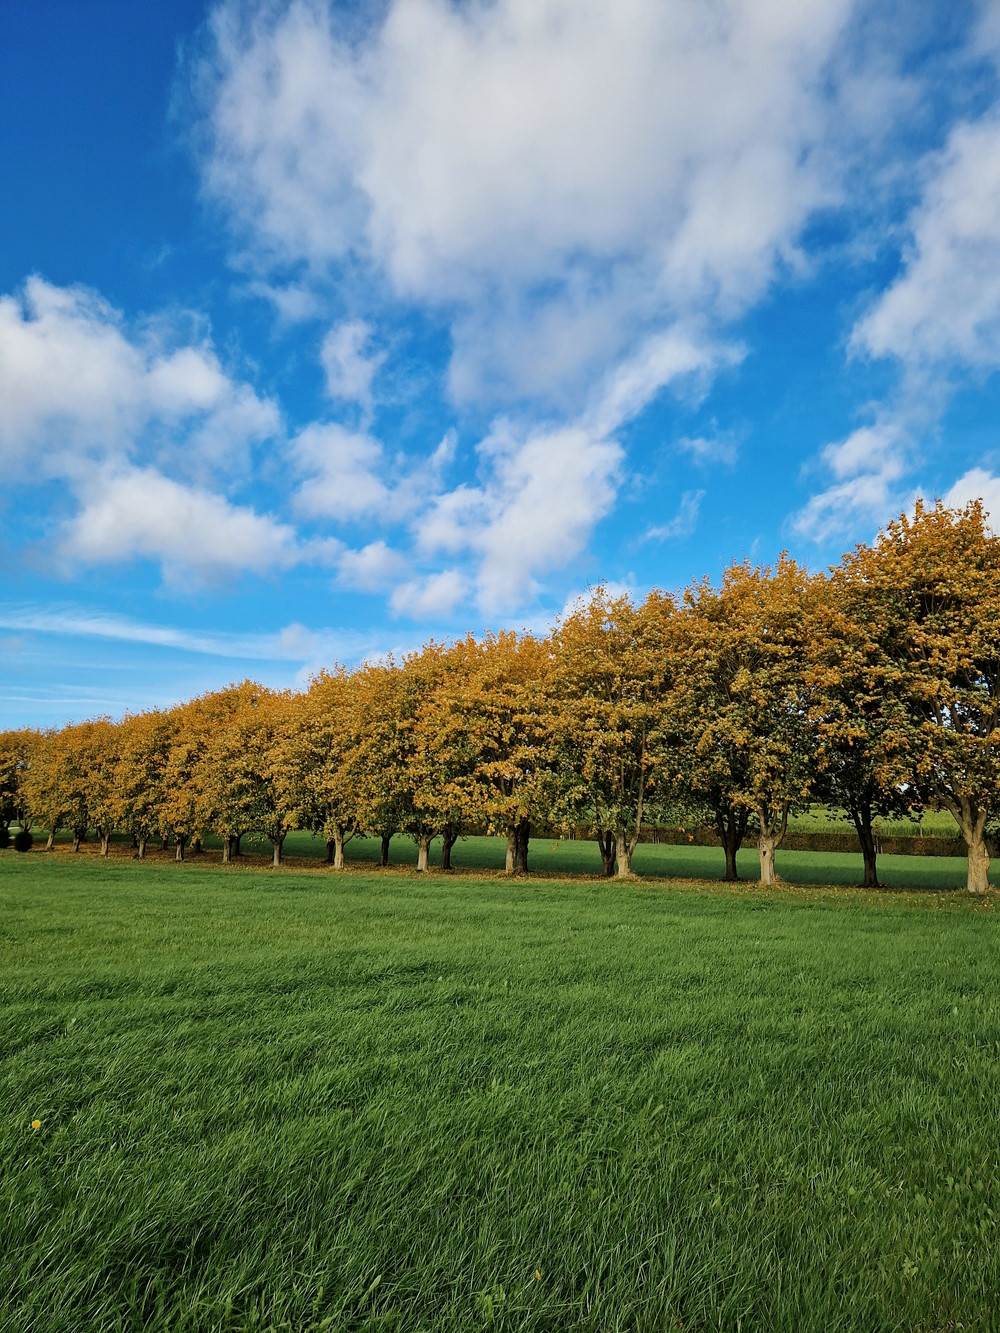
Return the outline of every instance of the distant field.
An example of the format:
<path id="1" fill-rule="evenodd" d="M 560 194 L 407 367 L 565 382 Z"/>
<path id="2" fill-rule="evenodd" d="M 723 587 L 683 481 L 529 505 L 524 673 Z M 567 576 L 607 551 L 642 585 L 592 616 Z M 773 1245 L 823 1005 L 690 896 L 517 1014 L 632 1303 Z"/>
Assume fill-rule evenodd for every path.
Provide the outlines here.
<path id="1" fill-rule="evenodd" d="M 3 853 L 0 857 L 0 1323 L 5 1333 L 392 1330 L 396 1333 L 720 1330 L 838 1333 L 994 1329 L 999 1275 L 1000 1150 L 996 1130 L 1000 1041 L 1000 937 L 992 899 L 977 904 L 960 894 L 871 894 L 842 890 L 538 881 L 382 872 L 300 873 Z M 677 867 L 703 864 L 688 848 L 657 848 Z M 583 847 L 538 851 L 568 867 Z"/>
<path id="2" fill-rule="evenodd" d="M 721 848 L 640 843 L 633 864 L 640 875 L 673 878 L 719 879 L 725 870 Z M 967 872 L 964 857 L 883 856 L 879 858 L 880 878 L 887 887 L 937 889 L 964 888 Z M 863 866 L 860 854 L 778 851 L 778 870 L 792 884 L 854 885 L 861 882 Z M 531 839 L 530 870 L 539 875 L 600 875 L 601 861 L 594 841 Z M 453 861 L 457 871 L 503 871 L 505 844 L 500 838 L 473 837 L 461 839 L 453 850 Z M 320 863 L 326 852 L 322 841 L 307 834 L 295 833 L 286 840 L 285 851 L 290 867 Z M 377 839 L 354 838 L 347 847 L 348 864 L 377 865 L 379 850 Z M 415 865 L 416 848 L 411 838 L 398 835 L 391 844 L 391 861 L 394 866 Z M 245 838 L 243 864 L 253 865 L 270 859 L 270 847 L 264 840 Z M 739 854 L 740 873 L 749 880 L 758 874 L 757 852 L 752 846 Z M 204 863 L 218 863 L 218 842 L 209 838 Z M 90 842 L 81 849 L 80 858 L 96 855 L 97 845 Z M 130 856 L 129 848 L 120 839 L 115 846 L 115 856 Z M 432 846 L 432 865 L 440 865 L 440 841 Z M 69 849 L 67 837 L 60 837 L 58 859 Z M 1000 883 L 1000 859 L 993 866 L 993 883 Z M 163 854 L 150 852 L 150 865 Z M 45 853 L 31 852 L 32 860 Z M 190 864 L 199 864 L 195 855 Z M 41 847 L 43 836 L 35 842 Z"/>

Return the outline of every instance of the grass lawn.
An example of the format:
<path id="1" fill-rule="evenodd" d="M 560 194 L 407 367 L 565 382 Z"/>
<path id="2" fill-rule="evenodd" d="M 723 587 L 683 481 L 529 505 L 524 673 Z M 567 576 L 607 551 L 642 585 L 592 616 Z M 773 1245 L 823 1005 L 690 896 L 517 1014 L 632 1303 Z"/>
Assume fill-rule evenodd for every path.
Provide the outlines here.
<path id="1" fill-rule="evenodd" d="M 656 844 L 639 844 L 633 863 L 639 875 L 673 878 L 719 879 L 725 867 L 721 848 Z M 888 888 L 957 889 L 965 887 L 968 866 L 962 857 L 880 856 L 879 877 Z M 778 872 L 792 884 L 852 886 L 861 883 L 863 868 L 861 853 L 815 853 L 778 850 Z M 543 875 L 600 875 L 602 861 L 594 840 L 530 840 L 530 866 L 533 873 Z M 502 872 L 506 845 L 501 838 L 470 837 L 460 839 L 454 848 L 453 861 L 458 871 Z M 323 841 L 306 833 L 292 833 L 285 843 L 285 853 L 290 867 L 312 867 L 326 855 Z M 347 860 L 354 870 L 378 864 L 379 840 L 357 837 L 347 845 Z M 395 866 L 415 866 L 417 849 L 411 838 L 399 835 L 391 843 L 391 863 Z M 245 865 L 270 863 L 271 849 L 265 840 L 247 836 L 243 841 Z M 746 879 L 755 879 L 760 871 L 756 849 L 750 845 L 739 854 L 739 870 Z M 217 839 L 207 838 L 205 861 L 221 860 Z M 132 857 L 130 847 L 120 838 L 114 849 L 117 856 Z M 431 847 L 431 865 L 440 865 L 440 840 Z M 97 855 L 97 843 L 87 843 L 81 851 L 81 858 Z M 151 860 L 173 860 L 173 853 L 149 852 Z M 992 868 L 992 881 L 1000 886 L 1000 858 Z M 69 847 L 70 835 L 64 832 L 59 838 L 59 848 Z M 44 844 L 44 834 L 36 834 L 36 849 Z"/>
<path id="2" fill-rule="evenodd" d="M 1000 940 L 995 897 L 979 904 L 950 892 L 868 894 L 847 890 L 556 880 L 513 883 L 481 874 L 413 876 L 399 871 L 285 871 L 4 853 L 0 857 L 0 1328 L 6 1333 L 257 1330 L 529 1331 L 815 1333 L 996 1329 L 1000 1270 L 997 1106 L 1000 1095 Z M 671 866 L 717 868 L 711 849 L 646 848 Z"/>

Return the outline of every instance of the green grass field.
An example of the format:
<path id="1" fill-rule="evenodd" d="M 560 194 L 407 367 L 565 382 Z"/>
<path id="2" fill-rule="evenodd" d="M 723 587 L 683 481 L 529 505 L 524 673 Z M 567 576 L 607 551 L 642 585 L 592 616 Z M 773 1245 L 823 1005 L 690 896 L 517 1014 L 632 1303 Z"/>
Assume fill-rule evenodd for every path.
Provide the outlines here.
<path id="1" fill-rule="evenodd" d="M 932 1331 L 996 1329 L 1000 1275 L 997 1103 L 1000 1092 L 1000 954 L 995 901 L 937 892 L 866 894 L 846 889 L 737 887 L 581 880 L 509 882 L 490 876 L 257 869 L 5 853 L 1 857 L 0 1325 L 5 1333 L 246 1330 L 543 1331 Z M 649 848 L 697 867 L 705 849 Z"/>
<path id="2" fill-rule="evenodd" d="M 640 843 L 633 862 L 639 875 L 672 878 L 719 879 L 724 871 L 724 859 L 720 848 Z M 886 887 L 941 890 L 965 888 L 967 871 L 965 858 L 958 857 L 884 856 L 879 857 L 879 875 Z M 863 866 L 860 854 L 778 851 L 778 871 L 790 884 L 851 886 L 861 883 Z M 599 876 L 602 865 L 595 841 L 532 839 L 530 853 L 532 874 Z M 459 873 L 503 871 L 505 846 L 500 838 L 471 837 L 460 839 L 453 851 L 453 863 Z M 292 833 L 284 844 L 288 868 L 313 868 L 326 852 L 322 841 L 305 833 Z M 349 868 L 365 868 L 378 863 L 379 847 L 377 839 L 353 838 L 346 849 Z M 265 840 L 248 837 L 243 840 L 242 868 L 259 867 L 270 862 L 271 850 Z M 416 865 L 416 848 L 411 838 L 398 835 L 391 844 L 391 864 L 399 867 Z M 757 877 L 759 866 L 756 850 L 750 846 L 739 854 L 740 875 L 749 880 Z M 207 838 L 203 865 L 220 861 L 218 840 Z M 150 865 L 173 860 L 173 853 L 150 852 Z M 130 848 L 120 839 L 114 849 L 115 857 L 131 857 Z M 94 857 L 98 849 L 94 842 L 83 846 L 79 859 Z M 440 865 L 440 841 L 432 845 L 431 864 Z M 69 834 L 60 834 L 58 855 L 69 848 Z M 993 864 L 992 881 L 1000 885 L 1000 858 Z M 36 849 L 45 841 L 43 834 L 37 836 Z M 199 857 L 193 856 L 190 863 L 199 864 Z M 36 850 L 31 858 L 44 854 Z"/>

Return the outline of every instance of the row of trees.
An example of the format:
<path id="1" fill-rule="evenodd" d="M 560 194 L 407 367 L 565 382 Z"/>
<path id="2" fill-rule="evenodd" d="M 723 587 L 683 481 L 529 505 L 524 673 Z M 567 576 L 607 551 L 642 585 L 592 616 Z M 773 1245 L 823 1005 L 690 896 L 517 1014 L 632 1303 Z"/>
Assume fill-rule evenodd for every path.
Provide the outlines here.
<path id="1" fill-rule="evenodd" d="M 868 886 L 877 883 L 875 819 L 944 808 L 954 815 L 968 848 L 968 889 L 979 894 L 988 888 L 987 834 L 1000 800 L 1000 545 L 977 502 L 960 510 L 919 506 L 822 576 L 786 557 L 769 569 L 740 564 L 727 570 L 719 586 L 700 581 L 679 597 L 654 591 L 640 604 L 599 591 L 545 637 L 505 633 L 428 646 L 404 659 L 320 673 L 305 692 L 274 692 L 248 681 L 167 710 L 0 736 L 0 820 L 55 830 L 96 831 L 105 853 L 114 830 L 130 835 L 140 858 L 152 838 L 172 838 L 179 860 L 194 839 L 214 832 L 228 861 L 249 831 L 267 835 L 277 864 L 288 831 L 305 828 L 325 838 L 331 863 L 340 869 L 350 837 L 361 831 L 380 836 L 386 861 L 390 837 L 401 832 L 416 840 L 419 870 L 426 870 L 431 842 L 440 836 L 446 868 L 457 836 L 471 828 L 505 834 L 509 872 L 527 871 L 531 826 L 587 828 L 599 844 L 605 873 L 626 876 L 644 823 L 710 824 L 724 849 L 726 879 L 736 879 L 736 854 L 748 836 L 758 841 L 761 882 L 775 881 L 775 857 L 792 813 L 818 801 L 847 814 L 858 833 Z"/>

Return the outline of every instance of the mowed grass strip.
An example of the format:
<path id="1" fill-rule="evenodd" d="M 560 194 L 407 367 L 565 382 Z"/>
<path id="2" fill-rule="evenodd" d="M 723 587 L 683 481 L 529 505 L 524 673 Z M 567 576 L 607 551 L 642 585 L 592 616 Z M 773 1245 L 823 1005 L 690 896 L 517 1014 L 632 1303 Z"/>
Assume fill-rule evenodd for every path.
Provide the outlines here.
<path id="1" fill-rule="evenodd" d="M 2 1003 L 0 1325 L 6 1333 L 94 1330 L 594 1330 L 980 1330 L 998 1327 L 998 931 L 993 898 L 978 904 L 956 894 L 863 894 L 856 891 L 538 882 L 394 873 L 300 874 L 7 854 L 0 861 L 0 992 Z"/>

